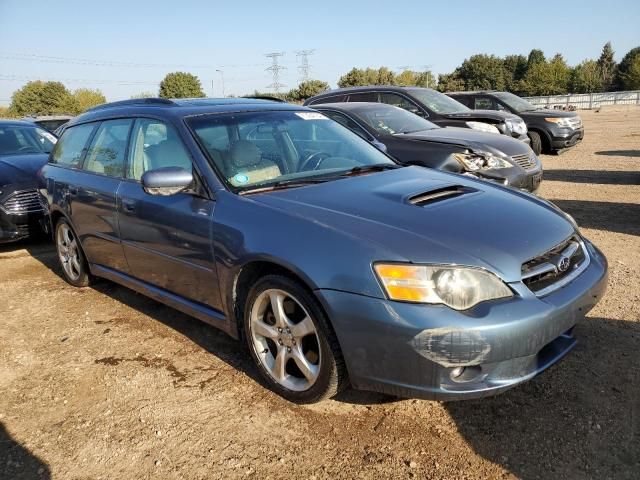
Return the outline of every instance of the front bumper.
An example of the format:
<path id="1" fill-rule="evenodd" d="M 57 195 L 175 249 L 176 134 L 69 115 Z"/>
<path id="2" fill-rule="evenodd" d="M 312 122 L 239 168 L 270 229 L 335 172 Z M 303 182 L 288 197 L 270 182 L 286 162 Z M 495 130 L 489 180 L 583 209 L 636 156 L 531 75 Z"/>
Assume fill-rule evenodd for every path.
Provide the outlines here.
<path id="1" fill-rule="evenodd" d="M 551 131 L 552 136 L 551 141 L 552 150 L 558 150 L 575 146 L 578 143 L 584 139 L 584 128 L 582 127 L 575 130 L 568 128 L 558 128 Z"/>
<path id="2" fill-rule="evenodd" d="M 0 209 L 0 243 L 8 243 L 20 240 L 30 236 L 42 233 L 42 221 L 44 218 L 44 213 L 7 214 Z"/>
<path id="3" fill-rule="evenodd" d="M 496 182 L 502 185 L 518 189 L 525 190 L 532 193 L 536 193 L 539 188 L 542 181 L 543 175 L 542 165 L 538 162 L 537 166 L 530 170 L 526 170 L 517 167 L 505 169 L 489 170 L 479 173 L 477 176 L 482 179 Z"/>
<path id="4" fill-rule="evenodd" d="M 462 313 L 446 307 L 404 303 L 330 290 L 320 290 L 316 292 L 330 317 L 341 345 L 353 388 L 376 391 L 404 397 L 445 400 L 478 398 L 502 392 L 533 377 L 559 360 L 575 346 L 573 327 L 603 296 L 607 282 L 607 264 L 605 256 L 589 243 L 585 241 L 591 257 L 590 266 L 571 283 L 544 297 L 538 298 L 521 283 L 509 284 L 518 294 L 509 299 L 482 303 Z M 465 367 L 460 376 L 453 378 L 455 370 Z"/>

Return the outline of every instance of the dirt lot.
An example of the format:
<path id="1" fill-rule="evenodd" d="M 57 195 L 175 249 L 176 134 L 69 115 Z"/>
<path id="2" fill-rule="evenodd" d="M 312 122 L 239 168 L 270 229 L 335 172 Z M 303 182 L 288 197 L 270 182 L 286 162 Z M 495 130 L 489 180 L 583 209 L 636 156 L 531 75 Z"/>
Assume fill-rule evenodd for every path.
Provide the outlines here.
<path id="1" fill-rule="evenodd" d="M 610 263 L 610 285 L 605 298 L 576 329 L 580 344 L 565 360 L 531 382 L 492 399 L 447 404 L 425 401 L 395 399 L 367 393 L 347 392 L 338 399 L 312 406 L 294 406 L 268 392 L 256 380 L 256 371 L 240 344 L 218 331 L 107 281 L 86 289 L 73 289 L 60 278 L 52 248 L 42 242 L 0 247 L 0 478 L 78 479 L 99 478 L 410 478 L 640 478 L 640 177 L 640 109 L 583 112 L 587 137 L 582 144 L 561 156 L 544 156 L 545 178 L 541 194 L 572 214 L 588 236 L 606 253 Z"/>

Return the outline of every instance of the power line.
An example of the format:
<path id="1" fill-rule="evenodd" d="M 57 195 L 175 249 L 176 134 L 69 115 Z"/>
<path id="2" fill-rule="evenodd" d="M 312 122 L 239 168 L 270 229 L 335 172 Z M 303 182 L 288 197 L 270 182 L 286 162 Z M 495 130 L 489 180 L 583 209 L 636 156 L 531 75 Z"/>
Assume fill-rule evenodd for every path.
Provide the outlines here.
<path id="1" fill-rule="evenodd" d="M 285 52 L 273 52 L 271 53 L 265 54 L 266 58 L 271 58 L 272 64 L 264 70 L 271 71 L 272 75 L 272 83 L 266 87 L 268 88 L 272 88 L 277 95 L 282 87 L 287 86 L 279 82 L 279 72 L 287 68 L 279 63 L 279 57 L 285 56 Z"/>
<path id="2" fill-rule="evenodd" d="M 81 83 L 104 84 L 133 85 L 151 85 L 149 84 L 157 85 L 161 82 L 157 81 L 141 81 L 114 80 L 92 79 L 64 78 L 43 78 L 41 77 L 35 78 L 27 76 L 11 75 L 0 74 L 0 81 L 34 81 L 38 80 L 47 81 L 56 81 L 70 83 Z"/>
<path id="3" fill-rule="evenodd" d="M 296 52 L 296 58 L 301 58 L 300 65 L 298 66 L 298 70 L 300 73 L 300 82 L 303 82 L 309 80 L 309 76 L 310 66 L 308 58 L 311 55 L 315 52 L 315 49 L 308 50 L 302 50 Z"/>

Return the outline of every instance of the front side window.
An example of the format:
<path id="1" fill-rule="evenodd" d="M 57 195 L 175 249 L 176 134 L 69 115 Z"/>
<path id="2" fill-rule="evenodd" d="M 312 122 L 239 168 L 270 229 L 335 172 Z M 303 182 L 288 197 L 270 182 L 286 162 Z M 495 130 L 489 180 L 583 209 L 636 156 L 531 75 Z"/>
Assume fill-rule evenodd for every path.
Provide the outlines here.
<path id="1" fill-rule="evenodd" d="M 173 127 L 161 121 L 152 119 L 137 119 L 133 128 L 128 168 L 127 177 L 139 181 L 146 171 L 167 167 L 178 167 L 191 171 L 192 165 L 189 153 Z"/>
<path id="2" fill-rule="evenodd" d="M 370 137 L 358 124 L 346 116 L 340 113 L 331 111 L 324 111 L 323 113 L 330 118 L 348 128 L 355 133 L 366 139 Z"/>
<path id="3" fill-rule="evenodd" d="M 129 132 L 132 122 L 130 119 L 118 119 L 105 121 L 101 123 L 87 151 L 86 158 L 84 165 L 85 170 L 120 178 L 124 176 L 125 160 L 125 155 Z"/>
<path id="4" fill-rule="evenodd" d="M 318 112 L 302 111 L 269 111 L 199 116 L 188 119 L 188 123 L 216 169 L 233 190 L 240 191 L 292 182 L 327 181 L 358 167 L 379 166 L 383 168 L 397 166 L 388 157 L 359 136 Z M 227 149 L 210 148 L 207 137 L 212 128 L 225 126 L 233 139 Z"/>
<path id="5" fill-rule="evenodd" d="M 387 135 L 404 134 L 427 130 L 431 130 L 439 127 L 431 122 L 409 112 L 402 108 L 388 106 L 390 107 L 379 108 L 361 109 L 357 112 L 359 117 L 368 125 L 381 134 Z"/>
<path id="6" fill-rule="evenodd" d="M 536 110 L 540 108 L 535 106 L 524 99 L 508 92 L 498 92 L 494 95 L 499 99 L 507 105 L 516 112 L 524 112 Z"/>
<path id="7" fill-rule="evenodd" d="M 472 111 L 469 108 L 459 102 L 444 94 L 431 89 L 422 88 L 410 89 L 410 94 L 426 107 L 430 111 L 440 114 L 447 114 L 468 113 Z"/>
<path id="8" fill-rule="evenodd" d="M 74 168 L 79 168 L 88 141 L 96 127 L 96 123 L 90 123 L 67 128 L 62 135 L 57 144 L 52 157 L 52 162 L 57 164 Z"/>
<path id="9" fill-rule="evenodd" d="M 415 104 L 404 97 L 395 93 L 386 92 L 380 94 L 380 102 L 397 107 L 401 108 L 410 112 L 417 115 L 423 115 L 423 112 Z"/>
<path id="10" fill-rule="evenodd" d="M 50 153 L 57 141 L 55 137 L 43 129 L 27 125 L 0 125 L 0 155 L 15 155 L 41 153 Z"/>

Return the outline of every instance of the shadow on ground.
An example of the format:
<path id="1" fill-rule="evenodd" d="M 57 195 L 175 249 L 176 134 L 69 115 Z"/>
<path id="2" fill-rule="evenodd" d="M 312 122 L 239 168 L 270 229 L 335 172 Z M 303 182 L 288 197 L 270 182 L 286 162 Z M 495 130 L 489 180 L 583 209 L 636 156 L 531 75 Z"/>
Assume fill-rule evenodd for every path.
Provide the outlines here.
<path id="1" fill-rule="evenodd" d="M 0 421 L 0 478 L 16 480 L 23 479 L 27 480 L 40 479 L 44 480 L 51 478 L 49 466 L 10 436 L 4 425 Z"/>
<path id="2" fill-rule="evenodd" d="M 600 151 L 596 152 L 596 155 L 611 156 L 621 156 L 636 157 L 640 157 L 640 150 L 609 150 L 607 151 Z"/>
<path id="3" fill-rule="evenodd" d="M 634 235 L 640 235 L 640 204 L 605 202 L 586 201 L 580 200 L 555 200 L 550 200 L 564 211 L 568 213 L 574 217 L 580 227 Z"/>
<path id="4" fill-rule="evenodd" d="M 596 318 L 589 318 L 577 323 L 576 332 L 579 343 L 577 348 L 561 362 L 528 383 L 495 397 L 479 400 L 449 403 L 445 405 L 457 425 L 459 432 L 477 453 L 524 479 L 557 478 L 601 478 L 640 479 L 640 349 L 640 323 Z"/>
<path id="5" fill-rule="evenodd" d="M 576 183 L 599 184 L 630 185 L 640 185 L 640 172 L 630 171 L 611 171 L 589 170 L 544 170 L 544 181 L 555 181 Z"/>

